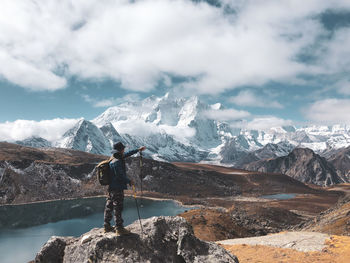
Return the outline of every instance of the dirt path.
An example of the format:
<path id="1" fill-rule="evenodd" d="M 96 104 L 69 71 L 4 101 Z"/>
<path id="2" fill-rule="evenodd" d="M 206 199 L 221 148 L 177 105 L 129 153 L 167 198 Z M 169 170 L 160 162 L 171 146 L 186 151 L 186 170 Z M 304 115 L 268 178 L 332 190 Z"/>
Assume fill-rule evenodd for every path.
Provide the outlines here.
<path id="1" fill-rule="evenodd" d="M 286 232 L 262 237 L 237 239 L 221 241 L 218 242 L 226 249 L 237 256 L 240 262 L 241 263 L 298 263 L 312 263 L 316 262 L 325 263 L 350 263 L 350 237 L 342 236 L 329 236 L 324 234 L 312 232 Z"/>
<path id="2" fill-rule="evenodd" d="M 232 239 L 220 241 L 216 242 L 225 245 L 235 245 L 239 244 L 254 245 L 262 245 L 283 248 L 292 248 L 296 250 L 304 252 L 317 251 L 321 251 L 325 246 L 325 241 L 331 237 L 326 234 L 321 233 L 309 232 L 285 232 L 283 233 L 273 234 L 265 236 L 246 238 Z"/>

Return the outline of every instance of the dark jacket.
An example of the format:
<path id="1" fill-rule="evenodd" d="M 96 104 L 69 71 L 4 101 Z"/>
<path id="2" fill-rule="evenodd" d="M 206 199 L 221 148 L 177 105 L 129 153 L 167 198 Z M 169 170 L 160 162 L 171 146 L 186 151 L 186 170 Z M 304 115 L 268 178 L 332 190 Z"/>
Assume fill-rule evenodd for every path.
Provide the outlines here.
<path id="1" fill-rule="evenodd" d="M 122 190 L 127 189 L 127 184 L 130 184 L 130 179 L 127 177 L 126 172 L 125 158 L 126 158 L 138 152 L 138 149 L 134 149 L 136 150 L 129 151 L 123 154 L 123 156 L 119 156 L 116 154 L 114 154 L 114 157 L 118 157 L 118 159 L 114 159 L 109 163 L 110 167 L 113 172 L 113 174 L 111 182 L 108 189 L 109 191 L 114 190 Z"/>

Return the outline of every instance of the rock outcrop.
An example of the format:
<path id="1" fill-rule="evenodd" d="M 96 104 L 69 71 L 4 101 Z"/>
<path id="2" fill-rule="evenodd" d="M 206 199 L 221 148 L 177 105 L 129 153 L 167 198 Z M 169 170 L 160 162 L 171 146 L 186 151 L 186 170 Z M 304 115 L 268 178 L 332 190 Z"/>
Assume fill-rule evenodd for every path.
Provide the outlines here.
<path id="1" fill-rule="evenodd" d="M 245 169 L 253 171 L 257 171 L 269 173 L 280 173 L 285 174 L 304 183 L 310 183 L 318 185 L 325 186 L 342 183 L 346 181 L 343 177 L 338 175 L 335 167 L 324 158 L 315 153 L 311 149 L 303 148 L 295 148 L 291 153 L 286 156 L 254 162 L 244 166 Z"/>
<path id="2" fill-rule="evenodd" d="M 238 259 L 221 247 L 214 243 L 202 241 L 196 238 L 191 227 L 186 220 L 180 217 L 153 217 L 142 221 L 144 234 L 141 233 L 139 222 L 135 222 L 127 227 L 133 234 L 126 236 L 118 236 L 114 233 L 104 233 L 102 229 L 95 228 L 80 237 L 52 237 L 42 248 L 35 258 L 36 263 L 85 262 L 153 262 L 151 263 L 182 262 L 226 262 L 228 263 L 233 262 L 238 263 Z"/>
<path id="3" fill-rule="evenodd" d="M 328 161 L 333 164 L 333 165 L 339 172 L 342 175 L 349 181 L 350 181 L 350 146 L 346 148 L 345 148 L 335 151 L 333 155 L 329 156 L 329 158 L 327 158 Z"/>

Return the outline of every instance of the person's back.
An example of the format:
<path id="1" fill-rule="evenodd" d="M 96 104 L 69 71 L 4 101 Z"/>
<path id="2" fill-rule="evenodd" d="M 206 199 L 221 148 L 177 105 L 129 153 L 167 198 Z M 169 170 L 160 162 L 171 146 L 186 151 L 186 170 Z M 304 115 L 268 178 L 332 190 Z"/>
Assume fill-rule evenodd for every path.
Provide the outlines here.
<path id="1" fill-rule="evenodd" d="M 127 184 L 130 184 L 130 180 L 127 178 L 126 173 L 125 157 L 123 157 L 118 159 L 114 158 L 110 163 L 110 167 L 113 172 L 113 176 L 112 176 L 110 185 L 109 186 L 109 190 L 123 190 L 127 189 Z"/>

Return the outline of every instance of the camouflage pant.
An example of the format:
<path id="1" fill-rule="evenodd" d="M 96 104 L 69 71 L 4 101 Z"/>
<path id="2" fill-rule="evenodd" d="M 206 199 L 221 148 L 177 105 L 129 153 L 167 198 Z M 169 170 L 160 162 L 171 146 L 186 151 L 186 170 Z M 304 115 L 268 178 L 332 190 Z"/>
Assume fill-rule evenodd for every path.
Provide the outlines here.
<path id="1" fill-rule="evenodd" d="M 122 213 L 123 207 L 124 195 L 124 191 L 122 190 L 112 190 L 108 192 L 108 194 L 104 214 L 104 222 L 105 224 L 109 224 L 112 219 L 113 215 L 113 211 L 114 209 L 116 227 L 122 227 L 123 225 Z"/>

